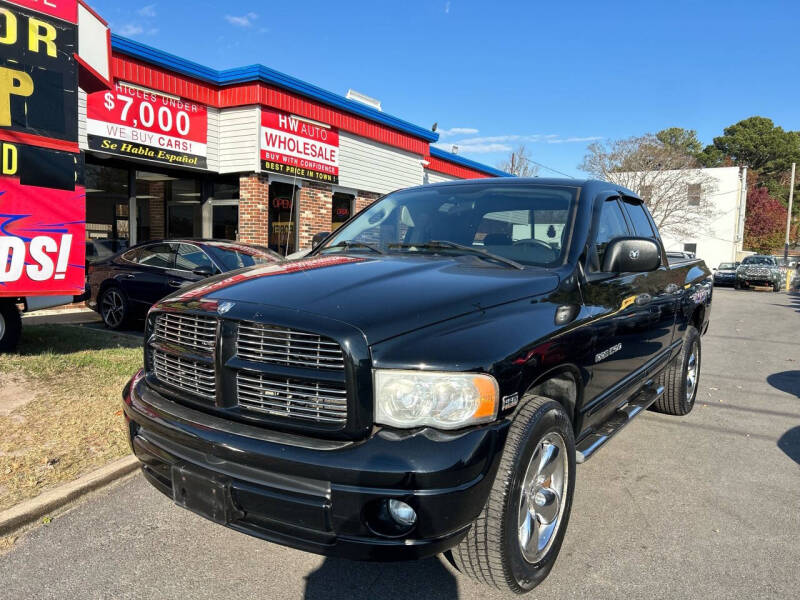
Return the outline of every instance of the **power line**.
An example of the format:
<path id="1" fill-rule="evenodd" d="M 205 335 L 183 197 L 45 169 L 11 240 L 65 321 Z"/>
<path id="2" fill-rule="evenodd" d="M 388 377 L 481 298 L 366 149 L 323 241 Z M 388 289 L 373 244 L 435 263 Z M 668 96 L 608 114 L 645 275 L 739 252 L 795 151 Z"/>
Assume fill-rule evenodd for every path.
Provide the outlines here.
<path id="1" fill-rule="evenodd" d="M 547 166 L 543 164 L 523 156 L 519 156 L 520 159 L 531 163 L 545 169 L 572 179 L 575 179 L 575 177 Z"/>

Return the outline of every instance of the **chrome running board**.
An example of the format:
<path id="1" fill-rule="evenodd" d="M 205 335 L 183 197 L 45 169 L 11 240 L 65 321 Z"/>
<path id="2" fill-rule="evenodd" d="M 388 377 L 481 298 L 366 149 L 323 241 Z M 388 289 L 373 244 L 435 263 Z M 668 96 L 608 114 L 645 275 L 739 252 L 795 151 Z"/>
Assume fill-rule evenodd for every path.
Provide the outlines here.
<path id="1" fill-rule="evenodd" d="M 643 411 L 650 407 L 664 392 L 664 387 L 660 386 L 656 388 L 646 387 L 632 399 L 615 411 L 611 417 L 596 430 L 581 440 L 576 446 L 576 463 L 585 463 L 594 453 Z"/>

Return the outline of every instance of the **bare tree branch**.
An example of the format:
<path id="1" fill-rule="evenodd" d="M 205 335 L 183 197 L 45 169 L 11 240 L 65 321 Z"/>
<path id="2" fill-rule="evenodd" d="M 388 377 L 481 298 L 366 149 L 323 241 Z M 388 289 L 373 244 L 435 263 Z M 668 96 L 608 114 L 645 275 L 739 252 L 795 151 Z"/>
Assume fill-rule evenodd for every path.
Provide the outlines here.
<path id="1" fill-rule="evenodd" d="M 712 198 L 717 189 L 716 180 L 700 169 L 694 157 L 677 148 L 665 145 L 652 134 L 603 143 L 591 144 L 580 168 L 595 177 L 627 187 L 640 195 L 647 205 L 660 231 L 673 237 L 681 238 L 694 237 L 708 230 L 709 225 L 719 215 Z M 699 185 L 699 197 L 695 196 L 691 204 L 689 200 L 690 184 Z"/>
<path id="2" fill-rule="evenodd" d="M 538 167 L 530 161 L 530 156 L 524 144 L 520 144 L 516 149 L 511 152 L 507 158 L 498 164 L 498 168 L 510 174 L 521 177 L 534 177 L 538 175 Z"/>

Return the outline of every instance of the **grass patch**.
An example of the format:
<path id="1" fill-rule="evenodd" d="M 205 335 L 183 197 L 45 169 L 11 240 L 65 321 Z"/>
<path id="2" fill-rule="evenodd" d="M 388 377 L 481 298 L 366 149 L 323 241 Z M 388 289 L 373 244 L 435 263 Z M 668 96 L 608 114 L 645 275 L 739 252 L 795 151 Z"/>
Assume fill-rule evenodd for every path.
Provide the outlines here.
<path id="1" fill-rule="evenodd" d="M 0 414 L 0 511 L 57 484 L 74 479 L 129 452 L 121 409 L 121 391 L 128 378 L 142 365 L 142 342 L 132 337 L 74 326 L 52 324 L 25 326 L 18 353 L 0 355 L 0 399 L 4 390 L 15 398 L 6 399 L 13 408 L 9 414 Z"/>

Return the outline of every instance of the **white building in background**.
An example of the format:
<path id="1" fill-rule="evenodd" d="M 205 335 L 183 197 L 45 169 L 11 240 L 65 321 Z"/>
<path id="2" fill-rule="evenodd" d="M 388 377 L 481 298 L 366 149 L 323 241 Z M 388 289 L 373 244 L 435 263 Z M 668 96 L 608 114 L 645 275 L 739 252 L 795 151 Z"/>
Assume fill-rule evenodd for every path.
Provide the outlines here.
<path id="1" fill-rule="evenodd" d="M 716 268 L 720 263 L 741 260 L 743 255 L 742 250 L 747 189 L 746 184 L 746 168 L 732 167 L 689 169 L 684 172 L 686 201 L 689 206 L 709 202 L 713 208 L 714 217 L 704 230 L 681 237 L 662 230 L 661 234 L 666 250 L 691 252 L 705 261 L 709 268 Z M 644 189 L 636 190 L 646 201 L 657 196 L 658 190 L 644 185 Z"/>

